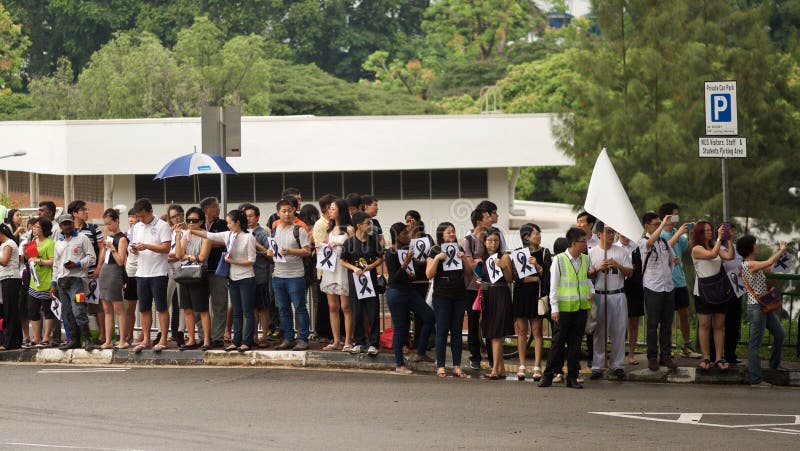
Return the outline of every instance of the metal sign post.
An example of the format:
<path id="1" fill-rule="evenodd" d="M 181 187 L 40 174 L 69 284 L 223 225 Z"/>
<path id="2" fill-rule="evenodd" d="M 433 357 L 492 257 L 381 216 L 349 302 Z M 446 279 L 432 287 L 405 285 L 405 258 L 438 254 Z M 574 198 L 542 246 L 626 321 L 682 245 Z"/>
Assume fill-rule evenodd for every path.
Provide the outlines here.
<path id="1" fill-rule="evenodd" d="M 241 108 L 237 106 L 220 107 L 216 106 L 207 106 L 202 109 L 201 128 L 203 153 L 220 155 L 224 158 L 241 156 Z M 220 174 L 220 199 L 221 213 L 224 217 L 227 213 L 227 186 L 225 174 Z"/>
<path id="2" fill-rule="evenodd" d="M 738 132 L 736 93 L 736 80 L 731 81 L 705 82 L 705 101 L 706 137 L 699 140 L 700 157 L 721 157 L 722 194 L 723 198 L 723 221 L 727 222 L 730 218 L 728 178 L 728 157 L 746 157 L 746 138 L 725 138 L 715 139 L 714 136 L 736 136 Z"/>

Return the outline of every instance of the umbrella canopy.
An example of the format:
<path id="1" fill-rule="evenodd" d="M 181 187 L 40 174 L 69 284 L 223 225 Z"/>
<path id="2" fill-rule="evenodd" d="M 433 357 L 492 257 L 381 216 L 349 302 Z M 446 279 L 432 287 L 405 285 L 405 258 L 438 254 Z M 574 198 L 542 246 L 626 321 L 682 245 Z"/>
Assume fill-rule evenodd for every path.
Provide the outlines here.
<path id="1" fill-rule="evenodd" d="M 238 174 L 227 162 L 223 157 L 219 155 L 199 153 L 196 152 L 176 158 L 165 165 L 153 179 L 156 180 L 174 177 L 183 177 L 201 174 Z"/>

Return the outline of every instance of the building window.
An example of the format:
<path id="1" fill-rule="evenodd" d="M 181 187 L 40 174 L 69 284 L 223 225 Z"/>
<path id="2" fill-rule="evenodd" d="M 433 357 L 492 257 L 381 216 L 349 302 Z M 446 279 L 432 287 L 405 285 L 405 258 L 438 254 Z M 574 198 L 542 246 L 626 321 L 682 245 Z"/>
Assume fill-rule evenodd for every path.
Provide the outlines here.
<path id="1" fill-rule="evenodd" d="M 488 173 L 486 169 L 461 169 L 459 174 L 460 178 L 460 187 L 461 193 L 460 197 L 465 198 L 479 198 L 484 199 L 488 197 Z"/>
<path id="2" fill-rule="evenodd" d="M 434 199 L 455 199 L 459 198 L 459 174 L 458 170 L 431 170 L 431 197 Z"/>
<path id="3" fill-rule="evenodd" d="M 30 181 L 28 172 L 12 171 L 8 171 L 7 185 L 9 192 L 26 193 L 30 193 Z"/>
<path id="4" fill-rule="evenodd" d="M 64 176 L 44 174 L 39 174 L 39 195 L 43 197 L 52 198 L 63 199 L 64 195 Z"/>
<path id="5" fill-rule="evenodd" d="M 430 171 L 424 170 L 417 170 L 413 171 L 402 171 L 402 199 L 431 199 L 430 184 Z"/>
<path id="6" fill-rule="evenodd" d="M 316 201 L 324 195 L 329 193 L 339 197 L 343 196 L 342 181 L 342 173 L 338 172 L 319 172 L 314 174 L 314 197 Z"/>
<path id="7" fill-rule="evenodd" d="M 173 177 L 173 178 L 164 179 L 166 203 L 187 204 L 194 204 L 197 200 L 195 194 L 195 187 L 196 181 L 194 177 Z"/>
<path id="8" fill-rule="evenodd" d="M 401 186 L 402 182 L 401 171 L 377 171 L 372 173 L 373 185 L 373 195 L 380 200 L 397 200 L 401 199 Z"/>
<path id="9" fill-rule="evenodd" d="M 355 193 L 362 195 L 372 194 L 372 179 L 371 172 L 367 171 L 362 171 L 358 172 L 347 172 L 343 173 L 344 194 Z"/>
<path id="10" fill-rule="evenodd" d="M 254 179 L 253 174 L 239 174 L 237 175 L 228 175 L 226 178 L 227 183 L 228 201 L 238 203 L 251 202 L 255 199 L 254 186 Z"/>
<path id="11" fill-rule="evenodd" d="M 309 198 L 314 196 L 313 183 L 313 173 L 284 173 L 284 185 L 283 189 L 290 188 L 294 188 L 298 189 L 306 202 L 311 200 Z M 278 201 L 277 197 L 274 201 Z"/>
<path id="12" fill-rule="evenodd" d="M 162 180 L 153 180 L 154 174 L 147 175 L 135 175 L 135 183 L 136 199 L 146 198 L 149 199 L 152 203 L 159 204 L 165 203 L 165 196 L 164 184 Z"/>
<path id="13" fill-rule="evenodd" d="M 283 190 L 283 173 L 259 173 L 254 176 L 255 182 L 255 201 L 262 203 L 274 203 L 278 201 Z"/>

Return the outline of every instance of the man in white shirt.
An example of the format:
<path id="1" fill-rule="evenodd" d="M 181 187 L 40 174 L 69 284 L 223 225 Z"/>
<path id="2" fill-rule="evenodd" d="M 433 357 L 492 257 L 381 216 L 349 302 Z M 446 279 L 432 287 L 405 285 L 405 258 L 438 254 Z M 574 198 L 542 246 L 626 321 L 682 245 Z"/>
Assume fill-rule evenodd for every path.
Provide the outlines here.
<path id="1" fill-rule="evenodd" d="M 673 250 L 667 241 L 660 236 L 666 222 L 669 218 L 660 219 L 656 213 L 650 212 L 644 215 L 642 220 L 646 233 L 645 237 L 639 240 L 639 247 L 642 258 L 643 272 L 643 286 L 645 305 L 647 313 L 647 346 L 648 368 L 654 371 L 658 370 L 660 364 L 672 370 L 677 368 L 671 357 L 671 333 L 674 311 L 674 285 L 672 277 L 675 255 Z"/>
<path id="2" fill-rule="evenodd" d="M 598 245 L 600 241 L 598 237 L 593 234 L 593 230 L 597 221 L 596 217 L 585 211 L 579 213 L 576 219 L 576 227 L 586 232 L 587 240 L 587 253 L 594 247 Z"/>
<path id="3" fill-rule="evenodd" d="M 589 255 L 591 267 L 595 274 L 594 284 L 595 292 L 594 302 L 597 308 L 597 323 L 593 336 L 593 355 L 591 379 L 599 379 L 605 370 L 606 342 L 607 335 L 611 338 L 612 351 L 609 365 L 614 375 L 620 380 L 624 379 L 625 335 L 627 323 L 627 302 L 624 290 L 624 284 L 625 278 L 632 275 L 633 271 L 629 255 L 622 247 L 613 245 L 616 233 L 612 228 L 607 226 L 602 222 L 598 222 L 595 227 L 600 243 L 589 251 Z"/>
<path id="4" fill-rule="evenodd" d="M 150 335 L 152 324 L 152 304 L 155 300 L 156 309 L 159 314 L 159 323 L 162 334 L 159 342 L 153 347 L 153 351 L 157 353 L 166 348 L 169 325 L 169 318 L 167 302 L 168 266 L 168 257 L 172 236 L 172 231 L 167 223 L 154 216 L 151 202 L 147 199 L 139 199 L 134 204 L 132 208 L 139 222 L 134 227 L 129 251 L 138 256 L 138 264 L 136 277 L 138 297 L 138 306 L 142 323 L 143 341 L 133 349 L 135 353 L 140 353 L 143 349 L 151 347 Z"/>

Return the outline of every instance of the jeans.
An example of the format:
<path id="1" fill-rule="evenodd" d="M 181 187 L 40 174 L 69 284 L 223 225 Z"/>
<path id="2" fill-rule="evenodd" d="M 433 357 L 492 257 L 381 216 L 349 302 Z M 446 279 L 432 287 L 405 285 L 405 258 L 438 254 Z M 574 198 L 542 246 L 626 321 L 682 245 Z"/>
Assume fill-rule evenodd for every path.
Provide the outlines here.
<path id="1" fill-rule="evenodd" d="M 66 325 L 73 331 L 77 331 L 81 326 L 88 325 L 88 321 L 87 306 L 86 302 L 76 303 L 76 294 L 84 292 L 83 278 L 75 277 L 63 277 L 58 281 L 59 293 L 59 297 L 62 303 L 62 316 Z"/>
<path id="2" fill-rule="evenodd" d="M 386 300 L 391 313 L 393 328 L 393 348 L 397 367 L 404 366 L 403 347 L 408 340 L 409 333 L 410 311 L 414 312 L 416 321 L 420 324 L 420 335 L 416 340 L 417 355 L 424 355 L 426 351 L 428 338 L 432 332 L 434 321 L 434 313 L 416 289 L 402 289 L 387 287 Z"/>
<path id="3" fill-rule="evenodd" d="M 647 355 L 648 359 L 656 358 L 660 355 L 662 359 L 667 358 L 671 356 L 671 331 L 674 312 L 674 291 L 664 292 L 654 292 L 644 287 L 644 297 L 647 316 L 646 336 L 647 346 Z"/>
<path id="4" fill-rule="evenodd" d="M 233 333 L 232 341 L 234 345 L 239 346 L 243 344 L 249 347 L 254 347 L 254 332 L 255 318 L 254 313 L 255 291 L 255 278 L 252 277 L 229 282 L 229 289 L 232 309 L 233 325 L 232 323 Z"/>
<path id="5" fill-rule="evenodd" d="M 579 375 L 579 354 L 582 338 L 585 332 L 588 310 L 578 310 L 574 312 L 561 312 L 558 324 L 558 328 L 553 337 L 551 349 L 548 355 L 548 360 L 544 375 L 548 378 L 552 379 L 554 375 L 562 371 L 564 358 L 564 346 L 566 343 L 567 349 L 566 355 L 568 371 L 567 378 L 575 380 Z"/>
<path id="6" fill-rule="evenodd" d="M 436 362 L 437 367 L 445 367 L 445 362 L 447 339 L 449 332 L 451 342 L 450 345 L 452 356 L 452 361 L 454 366 L 460 366 L 462 353 L 462 333 L 464 316 L 467 306 L 467 299 L 453 299 L 434 297 L 433 301 L 435 318 L 436 330 L 435 344 Z"/>
<path id="7" fill-rule="evenodd" d="M 779 319 L 778 312 L 763 313 L 759 304 L 747 304 L 747 316 L 750 323 L 749 352 L 748 350 L 748 365 L 750 384 L 757 384 L 763 381 L 760 358 L 759 353 L 763 338 L 765 328 L 769 330 L 773 338 L 772 348 L 769 362 L 770 368 L 776 368 L 781 364 L 782 349 L 785 337 L 785 333 Z"/>
<path id="8" fill-rule="evenodd" d="M 298 339 L 307 342 L 309 335 L 309 314 L 305 303 L 306 287 L 304 277 L 288 278 L 273 277 L 273 287 L 276 303 L 278 307 L 280 319 L 280 323 L 284 333 L 284 340 L 289 341 L 294 341 L 295 333 L 292 315 L 292 305 L 294 307 L 298 328 Z"/>

